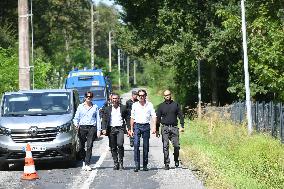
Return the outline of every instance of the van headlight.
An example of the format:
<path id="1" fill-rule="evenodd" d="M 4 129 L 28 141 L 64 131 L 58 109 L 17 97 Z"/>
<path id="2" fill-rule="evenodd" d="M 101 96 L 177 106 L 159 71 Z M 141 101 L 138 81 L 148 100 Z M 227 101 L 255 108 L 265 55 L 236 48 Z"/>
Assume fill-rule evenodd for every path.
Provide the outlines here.
<path id="1" fill-rule="evenodd" d="M 58 132 L 61 133 L 69 132 L 71 129 L 71 122 L 69 122 L 67 123 L 57 127 Z"/>
<path id="2" fill-rule="evenodd" d="M 11 135 L 11 130 L 7 128 L 3 127 L 0 126 L 0 135 L 4 135 L 8 136 Z"/>

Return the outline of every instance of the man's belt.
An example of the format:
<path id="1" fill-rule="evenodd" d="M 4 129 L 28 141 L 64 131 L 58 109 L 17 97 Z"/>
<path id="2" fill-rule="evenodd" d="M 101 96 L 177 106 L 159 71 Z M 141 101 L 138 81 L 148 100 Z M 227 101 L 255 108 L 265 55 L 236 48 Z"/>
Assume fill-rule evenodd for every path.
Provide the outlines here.
<path id="1" fill-rule="evenodd" d="M 119 128 L 124 126 L 109 126 L 112 128 Z"/>
<path id="2" fill-rule="evenodd" d="M 92 127 L 96 127 L 93 125 L 80 125 L 80 127 L 88 128 Z"/>
<path id="3" fill-rule="evenodd" d="M 162 124 L 163 126 L 172 127 L 177 127 L 177 125 L 167 124 Z"/>
<path id="4" fill-rule="evenodd" d="M 151 123 L 139 123 L 135 122 L 135 124 L 144 125 L 142 126 L 146 125 L 149 125 Z"/>

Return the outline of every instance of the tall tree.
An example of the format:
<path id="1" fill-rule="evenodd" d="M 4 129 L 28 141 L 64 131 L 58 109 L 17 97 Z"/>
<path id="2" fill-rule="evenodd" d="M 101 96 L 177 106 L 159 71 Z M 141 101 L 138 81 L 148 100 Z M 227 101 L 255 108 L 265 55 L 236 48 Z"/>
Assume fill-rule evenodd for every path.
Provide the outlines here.
<path id="1" fill-rule="evenodd" d="M 203 100 L 207 102 L 222 103 L 230 102 L 235 99 L 244 97 L 243 67 L 242 63 L 240 2 L 236 0 L 217 1 L 207 0 L 189 1 L 184 0 L 178 1 L 171 0 L 155 1 L 135 0 L 133 3 L 125 0 L 116 0 L 124 7 L 125 13 L 122 15 L 127 25 L 123 31 L 126 33 L 131 33 L 132 38 L 123 38 L 130 40 L 135 39 L 133 49 L 137 49 L 137 55 L 146 57 L 148 55 L 153 58 L 155 63 L 175 67 L 176 73 L 175 77 L 178 82 L 175 86 L 184 102 L 189 101 L 194 102 L 197 96 L 196 69 L 197 59 L 202 60 L 202 76 Z M 279 13 L 284 4 L 279 1 L 270 0 L 268 1 L 257 1 L 255 0 L 246 2 L 247 8 L 247 15 L 249 46 L 249 54 L 252 94 L 255 99 L 271 99 L 271 92 L 276 99 L 283 99 L 283 77 L 279 74 L 283 72 L 283 50 L 283 23 L 280 18 Z M 121 42 L 125 46 L 132 43 L 128 41 Z M 146 4 L 152 5 L 147 8 Z M 265 42 L 269 39 L 269 43 Z"/>

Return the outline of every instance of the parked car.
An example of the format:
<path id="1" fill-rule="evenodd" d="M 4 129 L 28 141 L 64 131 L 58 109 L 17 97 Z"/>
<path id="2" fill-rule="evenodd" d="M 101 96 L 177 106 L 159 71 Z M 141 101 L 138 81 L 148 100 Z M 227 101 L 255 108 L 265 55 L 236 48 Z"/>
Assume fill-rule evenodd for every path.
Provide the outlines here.
<path id="1" fill-rule="evenodd" d="M 0 169 L 4 170 L 8 168 L 8 164 L 22 161 L 23 163 L 25 156 L 25 149 L 28 142 L 31 147 L 33 157 L 35 161 L 75 160 L 77 155 L 79 146 L 78 142 L 77 133 L 72 121 L 78 106 L 80 102 L 78 92 L 73 89 L 49 89 L 47 90 L 30 90 L 14 92 L 8 92 L 4 93 L 1 100 L 0 117 Z"/>

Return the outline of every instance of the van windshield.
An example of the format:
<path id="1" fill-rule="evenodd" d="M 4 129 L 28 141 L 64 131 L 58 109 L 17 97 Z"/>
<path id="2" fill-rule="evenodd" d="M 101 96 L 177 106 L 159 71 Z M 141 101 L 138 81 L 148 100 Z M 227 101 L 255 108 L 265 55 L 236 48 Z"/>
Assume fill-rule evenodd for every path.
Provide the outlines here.
<path id="1" fill-rule="evenodd" d="M 78 90 L 79 96 L 84 96 L 87 91 L 92 91 L 94 95 L 93 98 L 93 100 L 103 99 L 107 98 L 106 97 L 105 87 L 95 86 L 91 86 L 93 87 L 83 87 L 75 88 Z"/>
<path id="2" fill-rule="evenodd" d="M 65 92 L 43 92 L 41 93 L 23 93 L 7 94 L 4 96 L 3 107 L 3 116 L 18 116 L 31 115 L 29 116 L 38 115 L 58 115 L 65 114 L 70 112 L 70 94 Z"/>

